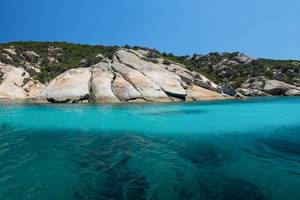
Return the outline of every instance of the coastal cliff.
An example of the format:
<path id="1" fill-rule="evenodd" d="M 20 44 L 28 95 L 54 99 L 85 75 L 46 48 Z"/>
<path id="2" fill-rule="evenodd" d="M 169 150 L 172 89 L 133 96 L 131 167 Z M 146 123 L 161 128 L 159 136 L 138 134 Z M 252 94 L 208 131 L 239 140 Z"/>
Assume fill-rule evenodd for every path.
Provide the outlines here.
<path id="1" fill-rule="evenodd" d="M 293 61 L 286 76 L 279 67 L 269 67 L 271 71 L 267 73 L 258 73 L 257 76 L 251 74 L 251 70 L 259 65 L 261 61 L 238 53 L 226 54 L 213 54 L 205 56 L 196 55 L 192 56 L 178 57 L 171 54 L 160 53 L 156 50 L 138 47 L 112 47 L 79 45 L 64 43 L 43 43 L 19 42 L 0 45 L 0 99 L 27 99 L 57 103 L 98 102 L 110 103 L 127 102 L 168 102 L 213 100 L 249 96 L 258 96 L 277 95 L 300 96 L 299 79 L 299 62 Z M 276 77 L 271 77 L 270 72 L 272 72 Z"/>

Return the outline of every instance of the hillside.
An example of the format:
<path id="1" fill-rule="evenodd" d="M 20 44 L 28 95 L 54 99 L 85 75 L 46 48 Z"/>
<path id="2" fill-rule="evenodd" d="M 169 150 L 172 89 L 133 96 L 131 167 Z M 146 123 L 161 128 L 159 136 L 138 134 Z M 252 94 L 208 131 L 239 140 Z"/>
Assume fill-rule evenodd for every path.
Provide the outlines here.
<path id="1" fill-rule="evenodd" d="M 160 74 L 152 75 L 152 71 L 160 71 L 163 69 L 164 78 L 170 78 L 170 83 L 179 77 L 182 88 L 176 87 L 182 91 L 178 94 L 171 91 L 164 91 L 172 100 L 177 99 L 185 100 L 187 96 L 189 88 L 195 85 L 223 95 L 235 96 L 237 94 L 248 96 L 283 95 L 300 95 L 300 62 L 293 60 L 283 60 L 255 59 L 238 52 L 230 53 L 211 53 L 207 55 L 180 56 L 176 56 L 172 54 L 162 53 L 154 49 L 127 46 L 121 47 L 116 46 L 84 45 L 60 42 L 12 42 L 10 43 L 0 44 L 0 60 L 2 66 L 7 65 L 23 69 L 28 75 L 26 81 L 31 80 L 32 84 L 35 82 L 39 83 L 38 89 L 42 85 L 47 86 L 60 75 L 69 70 L 78 68 L 84 71 L 85 68 L 89 71 L 100 63 L 100 68 L 106 65 L 113 73 L 113 82 L 120 72 L 115 73 L 115 64 L 120 63 L 139 71 L 153 82 L 157 79 L 161 78 Z M 122 63 L 119 59 L 119 55 L 120 51 L 127 52 L 126 56 L 127 63 Z M 0 86 L 3 79 L 4 71 L 0 72 Z M 151 73 L 149 74 L 148 66 L 152 66 Z M 140 95 L 140 99 L 145 99 L 144 95 Z M 185 75 L 179 74 L 179 71 L 186 73 Z M 140 94 L 142 89 L 136 90 Z M 133 84 L 131 85 L 135 88 L 138 86 Z M 136 59 L 133 63 L 131 59 Z M 89 99 L 94 95 L 89 95 Z"/>

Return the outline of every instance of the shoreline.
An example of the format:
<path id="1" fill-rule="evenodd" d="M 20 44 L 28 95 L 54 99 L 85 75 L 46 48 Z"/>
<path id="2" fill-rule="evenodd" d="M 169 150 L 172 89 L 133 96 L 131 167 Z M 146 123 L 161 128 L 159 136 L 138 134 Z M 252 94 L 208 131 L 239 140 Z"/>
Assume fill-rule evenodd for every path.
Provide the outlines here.
<path id="1" fill-rule="evenodd" d="M 224 98 L 216 98 L 199 100 L 195 100 L 177 101 L 121 101 L 117 102 L 101 101 L 93 101 L 85 100 L 77 102 L 51 102 L 47 100 L 41 99 L 14 99 L 0 98 L 0 103 L 12 103 L 10 104 L 19 103 L 26 103 L 31 104 L 29 103 L 38 104 L 48 104 L 52 105 L 67 104 L 72 104 L 76 105 L 77 104 L 81 104 L 86 105 L 84 104 L 89 104 L 102 105 L 100 104 L 107 105 L 120 105 L 127 104 L 131 105 L 138 104 L 144 105 L 142 104 L 167 104 L 186 103 L 209 102 L 218 101 L 238 100 L 246 100 L 249 98 L 244 99 L 233 97 L 225 97 L 224 95 Z"/>
<path id="2" fill-rule="evenodd" d="M 295 99 L 300 98 L 299 96 L 254 96 L 252 97 L 248 97 L 245 99 L 236 98 L 216 99 L 207 100 L 193 101 L 188 101 L 166 102 L 151 102 L 147 101 L 141 102 L 89 102 L 67 103 L 54 103 L 48 102 L 46 99 L 45 101 L 25 99 L 13 99 L 15 100 L 9 99 L 0 99 L 0 106 L 11 105 L 23 105 L 21 104 L 28 105 L 53 105 L 57 106 L 62 105 L 72 105 L 76 106 L 81 105 L 93 105 L 114 106 L 124 106 L 128 105 L 132 106 L 137 105 L 167 105 L 188 104 L 193 104 L 202 103 L 206 104 L 209 103 L 242 102 L 249 102 L 259 100 L 263 100 L 270 101 L 282 99 Z"/>

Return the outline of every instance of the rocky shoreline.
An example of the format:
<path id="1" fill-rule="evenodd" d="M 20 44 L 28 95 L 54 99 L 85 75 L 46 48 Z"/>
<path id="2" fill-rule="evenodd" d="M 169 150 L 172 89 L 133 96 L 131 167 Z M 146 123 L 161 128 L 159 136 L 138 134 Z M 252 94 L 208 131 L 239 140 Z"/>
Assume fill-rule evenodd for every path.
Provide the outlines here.
<path id="1" fill-rule="evenodd" d="M 19 66 L 14 62 L 14 58 L 19 54 L 13 46 L 1 50 L 3 58 L 0 63 L 0 99 L 13 100 L 27 100 L 36 102 L 65 103 L 84 103 L 88 102 L 107 103 L 122 103 L 126 102 L 130 103 L 145 102 L 172 102 L 195 101 L 220 100 L 239 98 L 246 98 L 250 96 L 268 96 L 273 95 L 296 96 L 300 96 L 300 88 L 294 85 L 288 84 L 278 80 L 270 80 L 265 77 L 251 77 L 247 80 L 238 88 L 234 88 L 225 82 L 218 85 L 199 72 L 191 70 L 186 66 L 159 56 L 150 56 L 153 52 L 141 49 L 118 48 L 109 58 L 99 53 L 95 58 L 99 60 L 94 64 L 88 65 L 86 60 L 81 60 L 80 63 L 84 63 L 84 66 L 68 69 L 45 82 L 41 82 L 36 76 L 42 74 L 44 60 L 40 55 L 33 51 L 23 51 L 18 58 L 23 66 Z M 59 56 L 63 54 L 63 49 L 55 47 L 49 47 L 47 53 L 49 62 L 55 62 L 49 66 L 55 67 L 59 62 Z M 239 57 L 240 62 L 252 62 L 247 58 Z"/>
<path id="2" fill-rule="evenodd" d="M 91 102 L 116 103 L 121 102 L 168 102 L 191 101 L 226 99 L 231 97 L 218 90 L 218 86 L 204 76 L 200 74 L 190 71 L 178 64 L 172 63 L 165 65 L 161 62 L 155 63 L 146 61 L 144 56 L 147 52 L 141 50 L 137 51 L 125 49 L 121 49 L 116 52 L 111 60 L 106 59 L 93 66 L 82 68 L 71 69 L 59 75 L 49 82 L 45 84 L 33 79 L 25 69 L 1 63 L 0 68 L 2 76 L 0 87 L 0 99 L 29 99 L 39 101 L 46 101 L 54 103 L 68 103 Z"/>

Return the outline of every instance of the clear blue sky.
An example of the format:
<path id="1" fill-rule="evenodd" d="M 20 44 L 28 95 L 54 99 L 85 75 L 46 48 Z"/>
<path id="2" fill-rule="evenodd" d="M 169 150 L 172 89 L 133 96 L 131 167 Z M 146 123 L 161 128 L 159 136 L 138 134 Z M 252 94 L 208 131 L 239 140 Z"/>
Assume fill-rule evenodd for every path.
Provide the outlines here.
<path id="1" fill-rule="evenodd" d="M 262 57 L 286 59 L 300 59 L 300 0 L 295 0 L 0 0 L 0 42 L 25 40 L 42 41 L 68 41 L 78 43 L 113 45 L 124 45 L 124 44 L 145 46 L 180 55 L 198 53 L 203 54 L 213 51 L 241 51 L 255 57 Z"/>

